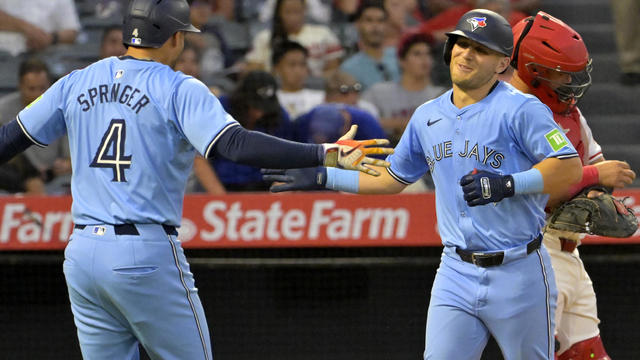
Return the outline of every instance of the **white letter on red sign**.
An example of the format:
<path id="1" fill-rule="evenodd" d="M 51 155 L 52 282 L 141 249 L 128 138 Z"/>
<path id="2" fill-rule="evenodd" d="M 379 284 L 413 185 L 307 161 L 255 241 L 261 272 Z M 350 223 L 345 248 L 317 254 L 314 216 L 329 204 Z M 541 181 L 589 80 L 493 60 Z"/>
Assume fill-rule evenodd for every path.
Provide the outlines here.
<path id="1" fill-rule="evenodd" d="M 25 209 L 25 205 L 22 203 L 15 204 L 6 204 L 4 210 L 3 218 L 1 223 L 0 242 L 7 243 L 10 239 L 11 230 L 19 226 L 20 222 L 18 219 L 14 218 L 14 214 L 22 214 Z"/>
<path id="2" fill-rule="evenodd" d="M 222 211 L 226 210 L 226 203 L 222 201 L 211 201 L 204 206 L 203 213 L 203 217 L 206 222 L 212 226 L 212 231 L 201 230 L 200 235 L 201 239 L 207 241 L 217 241 L 221 239 L 225 232 L 225 224 L 224 220 L 216 215 L 216 211 Z"/>
<path id="3" fill-rule="evenodd" d="M 242 218 L 243 214 L 240 202 L 234 202 L 231 206 L 229 210 L 226 215 L 227 219 L 227 228 L 226 235 L 227 239 L 235 241 L 238 240 L 239 236 L 237 229 L 238 224 L 238 220 Z"/>
<path id="4" fill-rule="evenodd" d="M 267 226 L 266 237 L 270 240 L 278 240 L 280 235 L 277 229 L 278 227 L 278 223 L 283 214 L 281 207 L 280 202 L 275 202 L 271 204 L 270 209 L 266 212 L 267 220 Z"/>
<path id="5" fill-rule="evenodd" d="M 294 209 L 287 212 L 284 216 L 282 222 L 282 234 L 285 239 L 292 240 L 297 240 L 301 238 L 304 234 L 304 228 L 306 224 L 306 217 L 304 212 L 298 209 Z"/>
<path id="6" fill-rule="evenodd" d="M 327 228 L 327 234 L 328 238 L 332 240 L 344 239 L 349 238 L 352 215 L 350 211 L 345 209 L 338 209 L 332 212 L 332 220 Z"/>
<path id="7" fill-rule="evenodd" d="M 311 217 L 308 234 L 308 239 L 317 239 L 319 235 L 319 230 L 322 225 L 327 225 L 330 221 L 330 216 L 324 216 L 323 212 L 324 210 L 334 208 L 335 202 L 331 200 L 316 200 L 314 202 Z"/>
<path id="8" fill-rule="evenodd" d="M 260 210 L 248 210 L 245 216 L 247 220 L 241 227 L 240 232 L 241 239 L 246 241 L 255 240 L 259 240 L 263 238 L 263 236 L 265 225 L 265 214 Z"/>

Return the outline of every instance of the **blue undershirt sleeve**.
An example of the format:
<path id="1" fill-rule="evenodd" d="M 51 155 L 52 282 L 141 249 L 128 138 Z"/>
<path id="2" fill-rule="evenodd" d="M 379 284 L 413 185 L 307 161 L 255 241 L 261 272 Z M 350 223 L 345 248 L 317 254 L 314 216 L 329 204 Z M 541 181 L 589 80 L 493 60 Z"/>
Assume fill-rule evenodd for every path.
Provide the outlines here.
<path id="1" fill-rule="evenodd" d="M 15 119 L 0 128 L 0 164 L 3 164 L 32 145 L 33 143 L 27 136 L 21 128 Z"/>
<path id="2" fill-rule="evenodd" d="M 234 162 L 255 167 L 279 169 L 313 167 L 322 165 L 324 161 L 324 150 L 321 144 L 305 144 L 282 139 L 256 131 L 250 131 L 240 126 L 234 126 L 223 133 L 216 142 L 213 149 L 210 153 L 209 157 L 219 156 Z"/>

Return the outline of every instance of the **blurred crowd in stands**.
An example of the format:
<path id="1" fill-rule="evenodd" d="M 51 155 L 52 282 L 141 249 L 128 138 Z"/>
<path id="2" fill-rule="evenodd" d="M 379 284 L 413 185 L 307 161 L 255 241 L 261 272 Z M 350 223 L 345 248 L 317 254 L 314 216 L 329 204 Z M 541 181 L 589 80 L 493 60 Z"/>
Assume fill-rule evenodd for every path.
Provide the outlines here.
<path id="1" fill-rule="evenodd" d="M 539 0 L 192 0 L 191 5 L 191 22 L 203 32 L 188 34 L 184 51 L 175 66 L 176 70 L 200 79 L 219 99 L 223 107 L 246 128 L 293 140 L 318 143 L 335 141 L 353 124 L 359 125 L 357 139 L 388 137 L 393 144 L 397 143 L 414 110 L 422 104 L 440 95 L 450 87 L 448 70 L 440 59 L 446 32 L 452 30 L 460 16 L 472 8 L 486 8 L 500 13 L 512 24 L 539 10 Z M 0 123 L 4 124 L 16 117 L 19 111 L 39 96 L 58 78 L 102 58 L 122 55 L 126 50 L 122 44 L 121 13 L 129 0 L 3 0 L 0 5 Z M 0 167 L 0 191 L 7 193 L 45 194 L 68 194 L 72 165 L 69 160 L 67 142 L 65 137 L 45 148 L 34 147 Z M 237 191 L 264 191 L 269 187 L 262 181 L 259 169 L 238 165 L 223 159 L 207 159 L 197 156 L 187 192 L 205 192 L 215 194 Z M 430 188 L 426 177 L 413 188 L 418 191 Z M 18 70 L 14 86 L 11 85 L 12 69 Z"/>

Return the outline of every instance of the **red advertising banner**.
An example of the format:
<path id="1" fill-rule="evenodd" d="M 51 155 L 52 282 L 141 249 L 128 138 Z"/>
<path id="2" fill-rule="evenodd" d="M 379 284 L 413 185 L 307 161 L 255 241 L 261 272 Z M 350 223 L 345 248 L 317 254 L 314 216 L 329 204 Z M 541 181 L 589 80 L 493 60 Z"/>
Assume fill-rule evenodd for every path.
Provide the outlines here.
<path id="1" fill-rule="evenodd" d="M 201 195 L 189 195 L 185 197 L 182 225 L 178 232 L 185 248 L 219 248 L 318 247 L 396 246 L 441 246 L 436 227 L 435 200 L 433 194 L 370 195 L 364 196 L 330 193 L 296 193 L 279 195 L 265 194 L 228 195 L 220 197 Z M 73 228 L 70 212 L 71 197 L 0 197 L 0 250 L 52 250 L 63 249 Z M 625 239 L 612 239 L 590 236 L 584 239 L 584 243 L 640 243 L 640 230 L 633 237 Z M 640 215 L 640 190 L 618 192 L 616 196 L 627 196 L 626 203 Z"/>

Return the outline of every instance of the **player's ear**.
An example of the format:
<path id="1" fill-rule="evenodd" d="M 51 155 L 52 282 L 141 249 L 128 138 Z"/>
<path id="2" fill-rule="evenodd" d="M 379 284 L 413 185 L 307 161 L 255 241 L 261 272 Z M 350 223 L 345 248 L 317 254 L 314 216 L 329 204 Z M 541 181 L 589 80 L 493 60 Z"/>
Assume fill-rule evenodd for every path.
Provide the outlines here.
<path id="1" fill-rule="evenodd" d="M 174 33 L 170 39 L 172 47 L 179 47 L 181 46 L 181 42 L 184 42 L 184 33 L 181 31 L 176 31 L 178 32 Z"/>
<path id="2" fill-rule="evenodd" d="M 508 68 L 510 65 L 510 58 L 508 57 L 501 57 L 501 58 L 496 67 L 496 73 L 501 74 L 505 72 Z"/>

